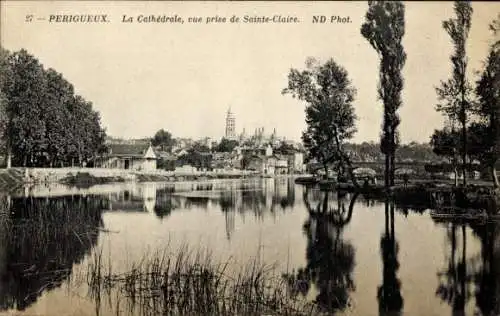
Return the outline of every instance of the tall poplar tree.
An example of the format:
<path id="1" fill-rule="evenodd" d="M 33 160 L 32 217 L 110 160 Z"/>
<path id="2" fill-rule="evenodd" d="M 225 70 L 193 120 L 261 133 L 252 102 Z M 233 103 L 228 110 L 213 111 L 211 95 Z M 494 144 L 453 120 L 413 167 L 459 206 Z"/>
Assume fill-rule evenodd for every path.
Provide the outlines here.
<path id="1" fill-rule="evenodd" d="M 491 45 L 488 57 L 485 62 L 484 69 L 477 83 L 476 90 L 479 97 L 479 103 L 477 109 L 477 113 L 481 119 L 485 132 L 483 137 L 477 137 L 480 141 L 483 160 L 490 169 L 493 182 L 495 188 L 499 188 L 500 184 L 496 172 L 495 165 L 500 157 L 500 41 L 499 37 L 500 33 L 500 17 L 490 25 L 495 39 Z"/>
<path id="2" fill-rule="evenodd" d="M 467 178 L 466 174 L 467 166 L 467 126 L 469 113 L 472 107 L 472 101 L 471 101 L 473 89 L 467 79 L 467 69 L 468 59 L 466 53 L 466 45 L 471 25 L 471 18 L 473 10 L 469 1 L 455 1 L 454 6 L 455 17 L 447 20 L 443 22 L 443 27 L 450 37 L 454 47 L 453 55 L 450 58 L 452 63 L 453 69 L 452 77 L 445 82 L 441 82 L 441 87 L 437 88 L 438 97 L 442 100 L 447 100 L 444 104 L 438 105 L 437 109 L 447 115 L 450 121 L 454 122 L 458 120 L 461 126 L 461 147 L 463 182 L 464 187 L 467 183 Z"/>
<path id="3" fill-rule="evenodd" d="M 383 102 L 384 113 L 381 139 L 381 150 L 385 157 L 385 183 L 386 189 L 394 185 L 395 167 L 395 153 L 399 143 L 398 127 L 400 123 L 400 119 L 397 110 L 402 104 L 401 92 L 403 88 L 404 81 L 401 73 L 406 60 L 406 54 L 402 45 L 402 39 L 405 33 L 405 8 L 403 3 L 399 1 L 368 1 L 369 7 L 365 17 L 365 22 L 361 28 L 361 34 L 368 40 L 371 45 L 377 52 L 380 58 L 379 83 L 378 93 L 380 98 Z"/>

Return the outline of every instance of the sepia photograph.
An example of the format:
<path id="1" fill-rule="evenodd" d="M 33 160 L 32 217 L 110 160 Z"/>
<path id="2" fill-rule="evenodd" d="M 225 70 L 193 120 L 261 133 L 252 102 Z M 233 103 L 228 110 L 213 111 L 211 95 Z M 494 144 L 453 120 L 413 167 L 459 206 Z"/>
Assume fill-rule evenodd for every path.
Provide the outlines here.
<path id="1" fill-rule="evenodd" d="M 450 1 L 176 1 L 0 0 L 0 315 L 18 316 L 281 315 L 453 315 L 500 316 L 500 179 L 500 34 L 500 2 Z"/>

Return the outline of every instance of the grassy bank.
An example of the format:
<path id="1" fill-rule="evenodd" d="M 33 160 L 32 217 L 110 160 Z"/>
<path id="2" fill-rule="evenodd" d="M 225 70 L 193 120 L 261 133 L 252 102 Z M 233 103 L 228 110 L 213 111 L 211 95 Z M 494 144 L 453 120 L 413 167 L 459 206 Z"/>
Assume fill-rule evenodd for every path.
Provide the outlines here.
<path id="1" fill-rule="evenodd" d="M 173 255 L 165 251 L 157 252 L 132 265 L 126 272 L 114 273 L 112 263 L 104 263 L 100 253 L 95 253 L 87 268 L 87 283 L 93 300 L 116 300 L 110 304 L 116 312 L 120 310 L 120 303 L 126 305 L 130 314 L 157 315 L 161 314 L 178 315 L 308 315 L 321 314 L 316 305 L 291 297 L 288 283 L 279 275 L 274 273 L 274 268 L 252 260 L 237 273 L 229 272 L 231 262 L 216 263 L 208 252 L 191 252 L 185 247 Z"/>
<path id="2" fill-rule="evenodd" d="M 124 182 L 128 179 L 122 176 L 94 176 L 87 172 L 79 172 L 75 174 L 69 174 L 65 177 L 58 181 L 60 183 L 77 186 L 81 186 L 83 187 L 90 186 L 98 184 L 102 184 L 116 182 Z"/>

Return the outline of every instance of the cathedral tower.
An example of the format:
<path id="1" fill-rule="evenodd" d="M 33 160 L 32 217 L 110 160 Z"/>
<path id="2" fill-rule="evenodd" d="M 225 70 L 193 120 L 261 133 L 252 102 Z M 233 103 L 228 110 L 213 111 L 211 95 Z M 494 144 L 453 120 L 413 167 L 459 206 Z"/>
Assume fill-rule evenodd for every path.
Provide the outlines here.
<path id="1" fill-rule="evenodd" d="M 225 134 L 225 138 L 233 140 L 236 139 L 235 121 L 235 117 L 230 108 L 229 108 L 227 112 L 226 119 Z"/>

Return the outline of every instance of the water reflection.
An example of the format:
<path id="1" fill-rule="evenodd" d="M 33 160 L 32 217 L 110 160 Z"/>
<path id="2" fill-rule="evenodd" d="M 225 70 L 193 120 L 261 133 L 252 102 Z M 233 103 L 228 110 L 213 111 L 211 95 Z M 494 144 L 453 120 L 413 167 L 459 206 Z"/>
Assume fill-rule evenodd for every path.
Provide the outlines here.
<path id="1" fill-rule="evenodd" d="M 155 215 L 160 219 L 167 218 L 171 213 L 173 211 L 182 207 L 181 197 L 173 195 L 174 189 L 173 187 L 166 187 L 157 189 L 156 193 L 156 197 L 155 201 L 154 210 Z"/>
<path id="2" fill-rule="evenodd" d="M 103 226 L 101 212 L 105 206 L 101 198 L 94 196 L 66 196 L 57 198 L 17 198 L 1 197 L 2 231 L 2 238 L 0 254 L 0 310 L 14 309 L 23 310 L 32 304 L 45 292 L 60 286 L 70 275 L 74 264 L 79 263 L 97 242 L 98 230 Z"/>
<path id="3" fill-rule="evenodd" d="M 317 293 L 314 301 L 326 312 L 333 312 L 344 309 L 350 305 L 350 292 L 355 290 L 355 285 L 352 275 L 355 264 L 355 249 L 353 245 L 343 239 L 343 229 L 351 220 L 355 201 L 357 197 L 327 191 L 321 192 L 322 200 L 313 199 L 319 197 L 313 189 L 314 194 L 312 203 L 310 199 L 310 190 L 306 189 L 303 196 L 304 203 L 309 213 L 309 217 L 304 224 L 304 232 L 307 238 L 306 258 L 307 262 L 306 267 L 299 268 L 297 272 L 285 276 L 298 294 L 307 295 L 310 291 L 313 284 Z M 350 200 L 349 205 L 346 210 L 346 202 Z M 336 207 L 331 205 L 336 203 Z"/>
<path id="4" fill-rule="evenodd" d="M 447 238 L 448 252 L 446 267 L 438 272 L 439 284 L 435 294 L 448 304 L 449 304 L 454 314 L 462 315 L 467 314 L 466 305 L 475 298 L 475 315 L 500 315 L 500 277 L 499 273 L 500 261 L 500 223 L 483 223 L 447 222 L 441 224 L 448 230 Z M 481 252 L 471 256 L 467 251 L 468 237 L 467 230 L 469 230 L 480 239 Z"/>
<path id="5" fill-rule="evenodd" d="M 295 184 L 292 178 L 271 178 L 269 179 L 256 179 L 245 182 L 238 186 L 232 186 L 221 192 L 217 201 L 225 217 L 227 239 L 230 239 L 234 231 L 235 223 L 235 214 L 237 213 L 243 216 L 247 213 L 251 213 L 257 218 L 263 220 L 265 214 L 268 213 L 274 216 L 276 211 L 292 209 L 295 203 Z"/>
<path id="6" fill-rule="evenodd" d="M 385 228 L 381 237 L 380 248 L 380 252 L 382 257 L 383 271 L 382 284 L 378 287 L 377 296 L 379 304 L 379 314 L 384 315 L 390 314 L 399 315 L 403 307 L 403 298 L 401 294 L 401 283 L 397 276 L 397 270 L 399 269 L 398 252 L 398 243 L 395 236 L 394 209 L 394 203 L 391 201 L 385 201 Z"/>
<path id="7" fill-rule="evenodd" d="M 476 291 L 475 295 L 478 309 L 484 315 L 500 315 L 500 225 L 497 223 L 487 223 L 486 225 L 473 227 L 474 232 L 478 235 L 481 240 L 481 268 L 477 269 L 474 277 L 474 281 L 476 285 Z"/>
<path id="8" fill-rule="evenodd" d="M 256 230 L 262 234 L 270 253 L 280 258 L 286 245 L 275 237 L 289 234 L 301 246 L 291 250 L 290 265 L 294 271 L 286 276 L 296 295 L 313 299 L 328 314 L 347 310 L 353 300 L 363 305 L 363 309 L 388 314 L 415 313 L 414 306 L 420 304 L 443 309 L 453 314 L 500 315 L 500 223 L 443 222 L 434 224 L 428 214 L 415 207 L 415 203 L 393 202 L 337 192 L 323 192 L 313 187 L 296 186 L 290 178 L 277 178 L 193 183 L 130 184 L 111 187 L 94 188 L 75 195 L 54 196 L 60 192 L 52 191 L 53 197 L 0 197 L 0 311 L 12 309 L 24 310 L 38 301 L 44 292 L 53 295 L 70 295 L 61 291 L 52 291 L 67 281 L 75 264 L 88 258 L 87 254 L 96 246 L 99 232 L 103 230 L 103 217 L 109 230 L 117 233 L 104 235 L 110 246 L 120 250 L 124 239 L 134 239 L 140 231 L 140 243 L 160 243 L 172 232 L 196 242 L 198 235 L 213 239 L 215 245 L 240 251 L 239 255 L 246 256 L 245 247 L 249 248 L 248 255 L 252 256 Z M 421 302 L 422 294 L 412 291 L 402 292 L 402 284 L 415 286 L 415 282 L 425 293 L 426 302 Z M 413 249 L 411 244 L 419 241 L 414 233 L 429 234 L 420 236 L 426 245 L 424 250 Z M 199 218 L 210 221 L 211 225 L 189 225 Z M 226 235 L 214 234 L 214 226 L 226 231 Z M 184 235 L 184 227 L 190 227 L 190 235 Z M 422 258 L 420 250 L 429 255 L 429 259 Z M 375 278 L 364 277 L 375 270 Z M 245 216 L 253 217 L 254 221 L 244 221 Z M 420 215 L 404 211 L 415 209 Z M 422 260 L 416 265 L 408 260 Z M 431 269 L 416 270 L 423 265 Z M 444 250 L 439 246 L 445 238 Z M 419 280 L 429 277 L 430 283 Z M 400 273 L 400 265 L 404 266 L 404 273 Z M 367 246 L 367 239 L 374 243 Z"/>
<path id="9" fill-rule="evenodd" d="M 448 234 L 447 234 L 450 252 L 447 259 L 447 264 L 446 268 L 438 272 L 439 281 L 440 283 L 435 293 L 452 307 L 454 313 L 464 314 L 466 302 L 470 297 L 470 283 L 471 279 L 467 276 L 467 268 L 466 253 L 467 237 L 464 223 L 459 226 L 455 223 L 451 223 L 447 226 Z M 460 250 L 458 246 L 458 229 L 460 229 L 462 240 Z"/>
<path id="10" fill-rule="evenodd" d="M 274 212 L 280 209 L 285 210 L 293 207 L 295 202 L 295 185 L 292 178 L 272 178 L 270 179 L 261 179 L 252 181 L 239 187 L 230 187 L 223 191 L 220 200 L 221 209 L 225 212 L 228 211 L 237 211 L 241 213 L 252 211 L 256 216 L 261 217 L 267 211 Z"/>
<path id="11" fill-rule="evenodd" d="M 143 212 L 153 212 L 155 207 L 156 201 L 157 188 L 153 183 L 140 186 L 136 186 L 115 192 L 108 193 L 108 207 L 107 211 Z"/>

